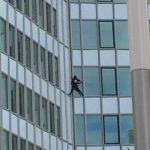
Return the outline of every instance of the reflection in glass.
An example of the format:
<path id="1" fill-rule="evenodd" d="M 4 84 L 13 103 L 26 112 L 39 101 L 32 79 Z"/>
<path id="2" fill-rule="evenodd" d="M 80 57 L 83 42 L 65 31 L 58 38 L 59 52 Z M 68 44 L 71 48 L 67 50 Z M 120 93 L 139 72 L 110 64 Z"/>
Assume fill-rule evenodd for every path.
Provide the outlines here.
<path id="1" fill-rule="evenodd" d="M 131 116 L 122 116 L 120 117 L 121 131 L 121 136 L 122 142 L 124 145 L 133 144 L 134 144 L 134 138 L 133 123 L 133 117 Z"/>
<path id="2" fill-rule="evenodd" d="M 0 50 L 4 52 L 6 52 L 6 21 L 4 21 L 4 20 L 0 18 Z"/>
<path id="3" fill-rule="evenodd" d="M 104 137 L 105 135 L 104 140 L 105 144 L 115 144 L 119 143 L 119 136 L 118 117 L 116 116 L 104 116 Z"/>
<path id="4" fill-rule="evenodd" d="M 116 77 L 115 68 L 102 68 L 102 91 L 103 95 L 115 95 L 116 93 Z"/>
<path id="5" fill-rule="evenodd" d="M 16 80 L 15 82 L 12 78 L 10 81 L 10 92 L 11 106 L 11 111 L 15 112 L 16 114 L 17 110 L 16 97 Z"/>
<path id="6" fill-rule="evenodd" d="M 25 107 L 24 94 L 24 86 L 20 84 L 19 85 L 19 114 L 23 117 L 25 117 Z"/>
<path id="7" fill-rule="evenodd" d="M 96 49 L 97 47 L 97 30 L 96 21 L 82 21 L 82 33 L 83 47 L 85 49 Z"/>
<path id="8" fill-rule="evenodd" d="M 100 116 L 96 115 L 88 115 L 86 116 L 87 132 L 87 144 L 89 145 L 100 144 L 102 143 L 101 130 L 101 122 L 100 118 L 101 120 Z"/>
<path id="9" fill-rule="evenodd" d="M 37 125 L 40 125 L 40 96 L 37 94 L 35 94 L 35 121 Z"/>
<path id="10" fill-rule="evenodd" d="M 129 49 L 128 34 L 128 26 L 127 21 L 116 21 L 115 24 L 115 36 L 116 48 L 121 49 Z"/>
<path id="11" fill-rule="evenodd" d="M 21 32 L 17 31 L 17 42 L 18 46 L 17 44 L 18 48 L 18 61 L 22 63 L 23 63 L 23 34 Z"/>
<path id="12" fill-rule="evenodd" d="M 18 137 L 16 135 L 12 134 L 12 150 L 18 150 Z"/>
<path id="13" fill-rule="evenodd" d="M 80 115 L 76 115 L 75 123 L 76 131 L 76 135 L 75 133 L 76 137 L 76 144 L 79 145 L 83 145 L 85 140 L 84 131 L 84 119 L 83 115 L 78 116 Z"/>
<path id="14" fill-rule="evenodd" d="M 4 130 L 3 129 L 3 134 L 2 139 L 3 137 L 2 143 L 3 141 L 2 146 L 2 150 L 9 150 L 9 132 L 8 132 Z"/>
<path id="15" fill-rule="evenodd" d="M 90 67 L 92 68 L 88 67 L 85 67 L 84 70 L 84 77 L 85 93 L 83 93 L 87 96 L 95 96 L 99 95 L 99 74 L 98 67 Z"/>
<path id="16" fill-rule="evenodd" d="M 118 91 L 120 96 L 131 96 L 131 81 L 130 68 L 118 68 Z"/>
<path id="17" fill-rule="evenodd" d="M 113 37 L 114 39 L 113 30 L 113 23 L 111 22 L 100 22 L 100 47 L 114 47 L 114 40 Z"/>

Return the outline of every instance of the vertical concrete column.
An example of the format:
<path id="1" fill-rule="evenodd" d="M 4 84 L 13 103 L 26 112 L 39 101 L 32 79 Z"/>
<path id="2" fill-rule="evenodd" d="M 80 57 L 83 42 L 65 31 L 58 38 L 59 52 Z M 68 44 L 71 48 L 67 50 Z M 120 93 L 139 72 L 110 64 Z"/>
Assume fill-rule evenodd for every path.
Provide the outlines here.
<path id="1" fill-rule="evenodd" d="M 148 17 L 147 4 L 147 0 L 128 0 L 128 11 L 129 37 L 130 45 L 131 67 L 132 80 L 133 92 L 133 102 L 134 114 L 135 136 L 135 140 L 136 150 L 149 150 L 150 148 L 150 49 L 149 34 Z"/>

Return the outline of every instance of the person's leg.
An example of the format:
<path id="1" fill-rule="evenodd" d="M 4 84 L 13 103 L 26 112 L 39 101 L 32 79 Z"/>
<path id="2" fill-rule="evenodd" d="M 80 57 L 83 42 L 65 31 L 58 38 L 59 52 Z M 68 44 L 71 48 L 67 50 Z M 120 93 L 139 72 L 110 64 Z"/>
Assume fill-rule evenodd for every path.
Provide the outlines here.
<path id="1" fill-rule="evenodd" d="M 80 89 L 78 88 L 76 88 L 76 90 L 81 96 L 85 96 L 84 95 Z"/>
<path id="2" fill-rule="evenodd" d="M 69 97 L 73 92 L 73 87 L 71 87 L 71 90 L 69 94 L 68 93 Z"/>

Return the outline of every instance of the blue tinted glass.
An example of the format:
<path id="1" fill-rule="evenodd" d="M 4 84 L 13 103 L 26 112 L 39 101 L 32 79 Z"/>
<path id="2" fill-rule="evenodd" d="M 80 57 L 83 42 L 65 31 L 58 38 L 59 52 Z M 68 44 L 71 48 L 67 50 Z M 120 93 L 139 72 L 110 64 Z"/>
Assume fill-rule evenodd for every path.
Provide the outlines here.
<path id="1" fill-rule="evenodd" d="M 99 95 L 100 91 L 99 93 L 99 74 L 98 67 L 94 67 L 90 68 L 91 67 L 85 67 L 84 70 L 84 84 L 85 88 L 83 89 L 85 89 L 85 93 L 83 93 L 87 96 L 92 96 L 96 95 L 95 96 Z"/>
<path id="2" fill-rule="evenodd" d="M 97 32 L 96 28 L 97 29 L 96 25 L 96 21 L 82 21 L 82 32 L 83 48 L 86 49 L 96 49 L 97 47 Z"/>
<path id="3" fill-rule="evenodd" d="M 118 126 L 118 117 L 116 116 L 105 116 L 104 119 L 104 128 L 105 132 L 104 130 L 105 134 L 105 141 L 106 145 L 108 142 L 108 144 L 115 143 L 119 143 L 119 135 L 118 131 L 119 133 Z"/>
<path id="4" fill-rule="evenodd" d="M 116 79 L 115 75 L 116 77 L 115 68 L 102 68 L 102 89 L 103 87 L 102 92 L 103 90 L 103 95 L 115 95 L 116 93 Z"/>
<path id="5" fill-rule="evenodd" d="M 115 24 L 115 38 L 116 48 L 121 49 L 129 49 L 128 36 L 128 26 L 127 21 L 116 21 Z"/>
<path id="6" fill-rule="evenodd" d="M 118 68 L 118 91 L 120 96 L 131 96 L 131 80 L 130 69 L 128 68 Z"/>
<path id="7" fill-rule="evenodd" d="M 100 47 L 114 47 L 114 43 L 113 40 L 114 42 L 113 37 L 113 26 L 112 22 L 100 22 Z"/>
<path id="8" fill-rule="evenodd" d="M 81 42 L 80 37 L 80 22 L 78 21 L 72 21 L 72 48 L 75 49 L 79 49 L 81 46 L 80 40 Z"/>
<path id="9" fill-rule="evenodd" d="M 101 133 L 101 117 L 97 115 L 88 115 L 86 116 L 87 132 L 87 144 L 90 145 L 96 144 L 100 144 L 102 143 L 101 140 L 102 142 Z"/>
<path id="10" fill-rule="evenodd" d="M 76 120 L 75 124 L 76 130 L 76 144 L 79 145 L 83 145 L 85 140 L 84 133 L 84 117 L 82 116 L 76 116 Z"/>
<path id="11" fill-rule="evenodd" d="M 133 144 L 134 144 L 134 138 L 133 123 L 133 117 L 131 116 L 122 116 L 120 117 L 121 131 L 121 136 L 122 142 L 124 145 Z"/>

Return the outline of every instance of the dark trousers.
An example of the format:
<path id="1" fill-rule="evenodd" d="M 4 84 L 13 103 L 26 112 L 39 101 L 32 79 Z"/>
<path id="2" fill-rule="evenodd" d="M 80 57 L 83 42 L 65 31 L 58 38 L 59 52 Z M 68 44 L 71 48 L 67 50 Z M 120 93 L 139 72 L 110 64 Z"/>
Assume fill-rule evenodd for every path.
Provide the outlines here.
<path id="1" fill-rule="evenodd" d="M 74 88 L 72 85 L 71 92 L 69 94 L 70 96 L 73 92 L 73 90 L 77 91 L 79 94 L 79 95 L 83 96 L 83 94 L 79 88 L 78 86 L 74 86 Z"/>

